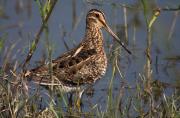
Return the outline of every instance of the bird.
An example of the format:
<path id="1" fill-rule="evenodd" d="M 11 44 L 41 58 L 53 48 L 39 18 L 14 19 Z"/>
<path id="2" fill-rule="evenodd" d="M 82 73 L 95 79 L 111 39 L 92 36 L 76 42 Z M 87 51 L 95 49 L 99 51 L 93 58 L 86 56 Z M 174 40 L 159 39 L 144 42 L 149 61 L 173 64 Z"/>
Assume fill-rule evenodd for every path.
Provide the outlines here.
<path id="1" fill-rule="evenodd" d="M 102 29 L 105 29 L 128 53 L 131 54 L 131 52 L 121 41 L 115 33 L 111 30 L 106 21 L 105 15 L 101 10 L 95 9 L 91 9 L 87 14 L 86 18 L 86 22 L 85 33 L 83 40 L 74 48 L 64 53 L 58 57 L 54 60 L 53 59 L 51 65 L 50 69 L 47 63 L 30 70 L 26 74 L 33 82 L 43 86 L 58 86 L 62 92 L 68 93 L 70 92 L 74 92 L 78 91 L 78 98 L 76 103 L 78 107 L 80 107 L 80 103 L 81 97 L 84 91 L 87 87 L 88 86 L 94 84 L 97 80 L 101 79 L 104 74 L 105 74 L 107 67 L 107 58 L 104 46 L 104 40 L 102 32 Z M 51 67 L 51 72 L 50 70 Z"/>

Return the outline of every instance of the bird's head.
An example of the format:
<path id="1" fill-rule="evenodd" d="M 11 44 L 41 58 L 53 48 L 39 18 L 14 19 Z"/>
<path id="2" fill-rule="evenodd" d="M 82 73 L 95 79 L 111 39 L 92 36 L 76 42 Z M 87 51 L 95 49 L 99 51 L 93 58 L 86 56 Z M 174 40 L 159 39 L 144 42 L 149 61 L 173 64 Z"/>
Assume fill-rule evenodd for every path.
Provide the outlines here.
<path id="1" fill-rule="evenodd" d="M 91 9 L 88 13 L 86 17 L 86 24 L 90 26 L 91 28 L 91 24 L 94 28 L 94 26 L 100 28 L 100 29 L 103 28 L 109 33 L 112 35 L 113 39 L 115 39 L 119 44 L 120 42 L 121 47 L 122 46 L 130 55 L 131 53 L 121 41 L 118 37 L 111 29 L 108 25 L 106 21 L 104 13 L 102 11 L 95 9 Z"/>

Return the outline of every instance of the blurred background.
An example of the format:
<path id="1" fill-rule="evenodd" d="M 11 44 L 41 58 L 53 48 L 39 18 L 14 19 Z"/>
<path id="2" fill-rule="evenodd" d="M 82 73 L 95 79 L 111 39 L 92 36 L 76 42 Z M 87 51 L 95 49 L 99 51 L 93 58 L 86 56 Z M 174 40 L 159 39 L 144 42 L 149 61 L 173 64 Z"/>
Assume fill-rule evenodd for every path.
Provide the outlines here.
<path id="1" fill-rule="evenodd" d="M 52 50 L 52 59 L 54 59 L 68 50 L 76 46 L 83 39 L 85 32 L 85 18 L 88 11 L 93 8 L 101 10 L 105 13 L 106 19 L 112 30 L 119 36 L 122 41 L 126 42 L 128 48 L 132 51 L 133 55 L 127 54 L 125 50 L 121 49 L 118 53 L 118 66 L 120 70 L 115 73 L 115 77 L 113 80 L 113 96 L 116 98 L 124 82 L 129 86 L 134 87 L 136 82 L 143 76 L 145 70 L 146 58 L 147 36 L 147 27 L 141 1 L 139 0 L 58 0 L 48 21 L 48 37 L 44 32 L 41 36 L 34 54 L 27 68 L 30 69 L 36 67 L 36 66 L 48 61 L 48 46 L 50 46 Z M 153 25 L 151 35 L 152 35 L 151 56 L 152 78 L 162 82 L 170 86 L 179 86 L 180 82 L 180 19 L 179 10 L 167 9 L 170 8 L 179 8 L 180 4 L 179 0 L 153 0 L 149 1 L 146 1 L 147 7 L 147 20 L 151 19 L 154 10 L 158 8 L 162 10 Z M 28 53 L 30 46 L 42 24 L 41 14 L 36 0 L 1 0 L 0 3 L 0 66 L 7 68 L 10 66 L 18 65 L 24 62 Z M 103 78 L 95 84 L 92 90 L 89 90 L 83 98 L 84 110 L 88 110 L 90 104 L 101 104 L 102 108 L 106 107 L 107 98 L 106 96 L 112 76 L 113 60 L 113 53 L 119 45 L 112 41 L 112 37 L 107 32 L 103 30 L 105 47 L 109 61 L 107 72 Z M 165 90 L 165 93 L 169 95 L 175 90 L 171 88 Z M 129 96 L 132 94 L 127 92 L 125 96 Z M 47 0 L 39 0 L 43 3 Z"/>

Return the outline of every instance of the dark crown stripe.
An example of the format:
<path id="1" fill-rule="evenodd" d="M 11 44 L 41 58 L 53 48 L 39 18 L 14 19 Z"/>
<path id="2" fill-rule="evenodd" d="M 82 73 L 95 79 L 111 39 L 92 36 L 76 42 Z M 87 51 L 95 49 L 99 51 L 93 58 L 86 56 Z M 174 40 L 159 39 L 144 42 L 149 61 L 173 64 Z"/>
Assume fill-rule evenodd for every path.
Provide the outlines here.
<path id="1" fill-rule="evenodd" d="M 99 10 L 95 9 L 92 9 L 88 12 L 93 12 L 94 11 L 99 12 L 103 14 L 103 12 Z"/>
<path id="2" fill-rule="evenodd" d="M 105 16 L 103 12 L 97 9 L 91 9 L 88 13 L 88 14 L 95 11 L 96 12 L 98 12 L 102 14 L 105 19 Z"/>

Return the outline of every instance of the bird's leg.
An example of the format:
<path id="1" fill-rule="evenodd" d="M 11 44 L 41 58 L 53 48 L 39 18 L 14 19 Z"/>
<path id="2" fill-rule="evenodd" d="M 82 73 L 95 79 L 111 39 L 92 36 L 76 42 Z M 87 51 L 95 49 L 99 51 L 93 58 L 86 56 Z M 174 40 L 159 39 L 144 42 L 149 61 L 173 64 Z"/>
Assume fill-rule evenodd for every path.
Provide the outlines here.
<path id="1" fill-rule="evenodd" d="M 73 93 L 69 93 L 68 100 L 68 110 L 67 108 L 69 114 L 70 113 L 71 115 L 73 106 L 72 102 L 73 104 L 72 96 L 73 98 Z"/>
<path id="2" fill-rule="evenodd" d="M 71 107 L 72 107 L 72 103 L 73 103 L 72 99 L 73 95 L 72 93 L 69 93 L 68 102 L 68 106 Z"/>
<path id="3" fill-rule="evenodd" d="M 85 90 L 81 90 L 77 91 L 78 96 L 77 94 L 76 106 L 80 112 L 81 110 L 81 97 L 84 91 Z"/>

